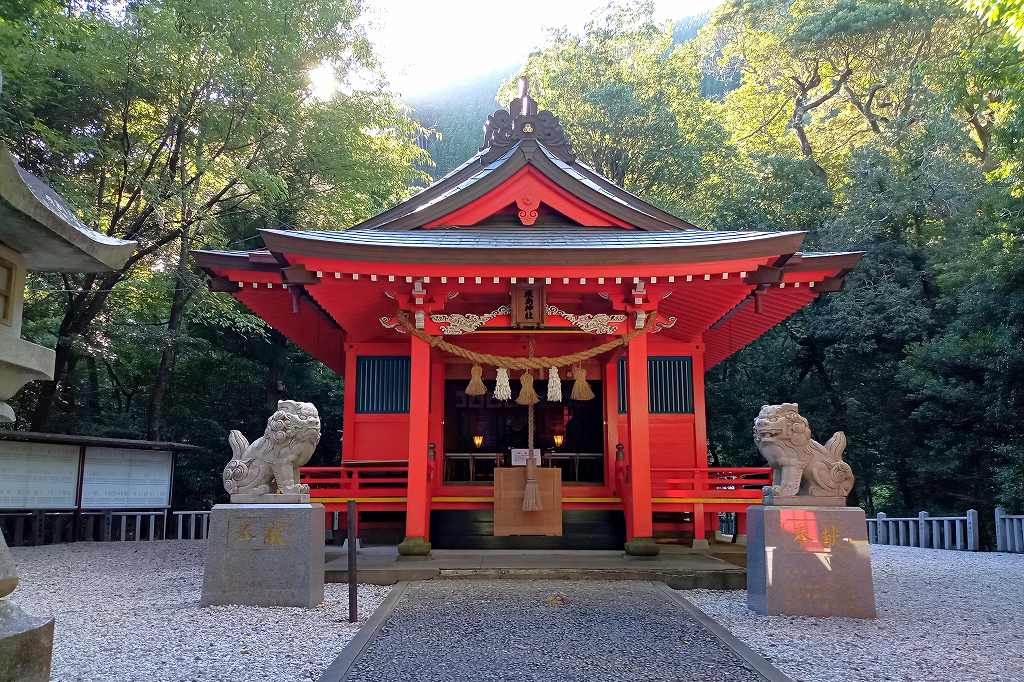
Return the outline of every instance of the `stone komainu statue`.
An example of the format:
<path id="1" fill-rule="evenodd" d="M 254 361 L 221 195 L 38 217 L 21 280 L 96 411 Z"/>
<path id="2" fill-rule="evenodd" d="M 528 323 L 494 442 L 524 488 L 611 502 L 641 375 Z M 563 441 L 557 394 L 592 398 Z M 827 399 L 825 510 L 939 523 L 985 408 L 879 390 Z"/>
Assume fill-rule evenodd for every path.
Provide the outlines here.
<path id="1" fill-rule="evenodd" d="M 228 493 L 258 495 L 273 493 L 271 482 L 276 482 L 277 492 L 289 494 L 308 494 L 308 486 L 299 484 L 299 468 L 309 461 L 318 443 L 320 436 L 320 419 L 314 404 L 287 400 L 278 401 L 278 409 L 268 420 L 264 435 L 250 444 L 244 435 L 236 429 L 230 432 L 228 439 L 234 456 L 223 471 L 224 487 Z"/>
<path id="2" fill-rule="evenodd" d="M 854 481 L 852 469 L 842 458 L 847 442 L 844 432 L 836 432 L 824 446 L 812 439 L 808 421 L 799 414 L 797 403 L 784 403 L 780 405 L 764 405 L 754 422 L 753 438 L 761 454 L 773 468 L 775 485 L 763 488 L 766 498 L 799 496 L 845 498 L 852 489 Z"/>

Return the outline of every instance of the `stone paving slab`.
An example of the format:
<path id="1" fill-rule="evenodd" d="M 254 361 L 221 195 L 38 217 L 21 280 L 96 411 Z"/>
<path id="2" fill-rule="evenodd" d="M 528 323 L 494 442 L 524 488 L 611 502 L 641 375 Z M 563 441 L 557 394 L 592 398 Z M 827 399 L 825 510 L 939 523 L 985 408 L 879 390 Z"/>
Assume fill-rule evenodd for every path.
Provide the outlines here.
<path id="1" fill-rule="evenodd" d="M 720 640 L 664 594 L 664 586 L 651 582 L 449 580 L 410 583 L 398 600 L 394 611 L 354 664 L 345 679 L 362 682 L 422 680 L 486 682 L 492 680 L 540 681 L 687 680 L 698 682 L 740 682 L 764 679 Z"/>
<path id="2" fill-rule="evenodd" d="M 699 552 L 668 552 L 653 558 L 632 558 L 619 551 L 587 551 L 435 550 L 429 558 L 399 559 L 396 548 L 374 547 L 361 549 L 359 553 L 359 581 L 377 584 L 392 584 L 401 580 L 427 580 L 435 578 L 459 577 L 540 579 L 657 580 L 678 588 L 741 589 L 745 588 L 745 570 L 735 565 Z M 325 575 L 328 582 L 347 581 L 347 556 L 329 548 Z"/>

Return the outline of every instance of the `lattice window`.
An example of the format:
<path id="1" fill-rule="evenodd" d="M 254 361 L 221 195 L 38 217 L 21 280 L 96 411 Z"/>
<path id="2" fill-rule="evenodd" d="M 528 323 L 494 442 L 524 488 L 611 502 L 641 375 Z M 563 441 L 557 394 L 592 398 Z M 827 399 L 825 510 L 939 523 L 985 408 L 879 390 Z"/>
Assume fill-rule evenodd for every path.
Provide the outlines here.
<path id="1" fill-rule="evenodd" d="M 648 411 L 652 414 L 669 414 L 694 413 L 693 394 L 692 358 L 688 356 L 649 356 L 648 361 Z M 617 368 L 618 384 L 618 413 L 626 413 L 628 409 L 628 397 L 627 386 L 628 378 L 626 357 L 620 357 Z"/>
<path id="2" fill-rule="evenodd" d="M 409 409 L 410 375 L 410 358 L 406 356 L 359 356 L 357 360 L 356 393 L 356 413 L 407 413 Z"/>

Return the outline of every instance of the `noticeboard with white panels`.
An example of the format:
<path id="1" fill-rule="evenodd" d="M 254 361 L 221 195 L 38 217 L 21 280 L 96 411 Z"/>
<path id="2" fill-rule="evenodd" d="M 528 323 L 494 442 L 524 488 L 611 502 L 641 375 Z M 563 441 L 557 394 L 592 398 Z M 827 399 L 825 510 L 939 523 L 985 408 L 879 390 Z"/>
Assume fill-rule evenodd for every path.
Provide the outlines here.
<path id="1" fill-rule="evenodd" d="M 0 509 L 14 510 L 27 509 L 74 509 L 76 501 L 80 448 L 73 445 L 0 441 Z"/>
<path id="2" fill-rule="evenodd" d="M 173 458 L 172 452 L 99 447 L 85 447 L 80 504 L 81 509 L 128 509 L 161 508 L 170 506 Z M 77 445 L 0 441 L 0 510 L 74 510 L 78 497 L 79 468 L 82 448 Z"/>
<path id="3" fill-rule="evenodd" d="M 168 507 L 170 503 L 172 464 L 172 453 L 165 451 L 145 451 L 115 448 L 90 447 L 86 450 L 81 503 L 82 509 Z"/>

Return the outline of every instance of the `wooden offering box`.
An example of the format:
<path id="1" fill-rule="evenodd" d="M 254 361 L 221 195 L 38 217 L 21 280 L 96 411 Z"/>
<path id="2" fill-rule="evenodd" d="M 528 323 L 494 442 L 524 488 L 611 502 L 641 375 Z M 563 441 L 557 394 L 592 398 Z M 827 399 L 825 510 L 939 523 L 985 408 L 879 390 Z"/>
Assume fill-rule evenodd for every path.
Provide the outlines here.
<path id="1" fill-rule="evenodd" d="M 522 511 L 522 504 L 527 472 L 526 467 L 505 467 L 494 469 L 494 536 L 530 535 L 551 536 L 561 537 L 562 533 L 562 517 L 561 470 L 556 468 L 540 468 L 536 470 L 543 508 L 538 511 Z"/>

